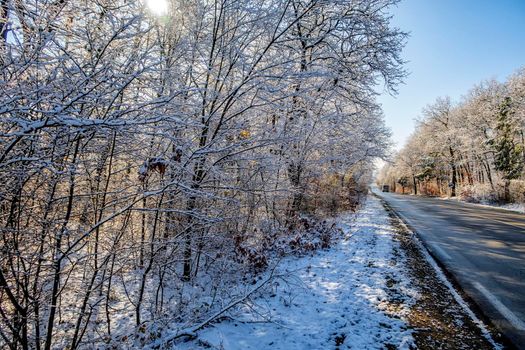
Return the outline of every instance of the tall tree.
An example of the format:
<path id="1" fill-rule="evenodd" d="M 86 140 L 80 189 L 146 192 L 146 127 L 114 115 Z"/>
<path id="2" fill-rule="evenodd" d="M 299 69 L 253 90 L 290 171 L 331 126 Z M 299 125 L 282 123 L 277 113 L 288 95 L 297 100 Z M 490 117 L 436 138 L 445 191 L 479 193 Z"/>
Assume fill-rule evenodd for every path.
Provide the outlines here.
<path id="1" fill-rule="evenodd" d="M 520 136 L 514 117 L 515 114 L 513 110 L 512 99 L 506 96 L 504 100 L 501 104 L 497 120 L 496 135 L 491 143 L 495 151 L 495 161 L 494 163 L 496 170 L 503 173 L 504 185 L 504 199 L 506 202 L 510 201 L 510 193 L 509 188 L 511 180 L 519 178 L 523 169 L 523 146 L 514 140 Z"/>

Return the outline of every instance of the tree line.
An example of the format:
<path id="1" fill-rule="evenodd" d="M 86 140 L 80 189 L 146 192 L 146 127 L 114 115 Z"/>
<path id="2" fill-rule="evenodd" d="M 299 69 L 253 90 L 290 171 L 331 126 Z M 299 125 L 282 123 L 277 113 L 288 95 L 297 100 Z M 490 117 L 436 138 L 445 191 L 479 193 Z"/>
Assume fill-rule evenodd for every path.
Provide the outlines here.
<path id="1" fill-rule="evenodd" d="M 264 250 L 276 244 L 276 232 L 290 236 L 303 214 L 332 213 L 343 203 L 354 207 L 372 172 L 371 159 L 384 156 L 390 138 L 374 95 L 378 83 L 393 92 L 405 74 L 399 54 L 407 35 L 389 24 L 388 8 L 398 1 L 386 0 L 172 0 L 167 13 L 156 17 L 141 1 L 117 0 L 0 0 L 0 347 L 29 349 L 74 348 L 126 343 L 140 348 L 153 339 L 163 323 L 195 324 L 220 305 L 229 294 L 228 281 L 240 281 L 245 271 L 267 266 Z"/>
<path id="2" fill-rule="evenodd" d="M 388 184 L 397 192 L 409 191 L 416 194 L 459 196 L 470 201 L 504 202 L 525 202 L 525 174 L 524 170 L 525 158 L 525 69 L 520 69 L 502 83 L 494 80 L 485 81 L 474 87 L 458 103 L 453 103 L 449 97 L 439 98 L 422 110 L 422 115 L 416 122 L 416 128 L 404 146 L 381 171 L 377 183 Z"/>

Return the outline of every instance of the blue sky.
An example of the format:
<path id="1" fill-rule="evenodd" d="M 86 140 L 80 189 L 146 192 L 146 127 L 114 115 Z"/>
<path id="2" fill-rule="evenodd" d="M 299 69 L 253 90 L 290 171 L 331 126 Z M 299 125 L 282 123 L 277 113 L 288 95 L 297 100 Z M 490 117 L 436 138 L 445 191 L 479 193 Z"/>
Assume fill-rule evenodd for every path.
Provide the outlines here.
<path id="1" fill-rule="evenodd" d="M 397 150 L 401 147 L 414 128 L 414 120 L 420 113 L 423 107 L 432 102 L 439 96 L 450 96 L 455 102 L 477 83 L 492 78 L 503 81 L 520 67 L 525 66 L 525 0 L 403 0 L 397 7 L 392 9 L 393 16 L 392 24 L 411 34 L 402 56 L 408 62 L 406 67 L 410 73 L 403 85 L 399 87 L 399 93 L 395 98 L 383 93 L 378 100 L 383 106 L 387 125 L 391 128 Z"/>

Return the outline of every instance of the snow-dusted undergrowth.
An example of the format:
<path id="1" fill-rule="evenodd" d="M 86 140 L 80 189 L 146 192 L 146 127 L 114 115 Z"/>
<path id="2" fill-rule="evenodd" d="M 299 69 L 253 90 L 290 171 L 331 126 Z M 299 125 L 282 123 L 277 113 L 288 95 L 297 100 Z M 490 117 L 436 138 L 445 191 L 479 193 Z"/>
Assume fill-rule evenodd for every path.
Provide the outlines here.
<path id="1" fill-rule="evenodd" d="M 320 349 L 331 347 L 362 349 L 382 349 L 389 345 L 398 348 L 406 348 L 414 341 L 403 317 L 416 297 L 416 292 L 410 288 L 410 282 L 402 265 L 394 255 L 394 246 L 398 244 L 393 239 L 394 232 L 384 209 L 378 199 L 371 196 L 358 214 L 349 214 L 340 218 L 339 224 L 345 236 L 330 249 L 303 258 L 289 257 L 282 261 L 278 269 L 279 274 L 290 272 L 290 277 L 276 280 L 270 289 L 249 303 L 229 314 L 227 319 L 199 331 L 198 338 L 190 342 L 173 344 L 176 349 L 194 349 L 201 346 L 223 349 Z M 387 287 L 387 280 L 396 281 L 395 302 L 391 301 L 392 286 Z"/>

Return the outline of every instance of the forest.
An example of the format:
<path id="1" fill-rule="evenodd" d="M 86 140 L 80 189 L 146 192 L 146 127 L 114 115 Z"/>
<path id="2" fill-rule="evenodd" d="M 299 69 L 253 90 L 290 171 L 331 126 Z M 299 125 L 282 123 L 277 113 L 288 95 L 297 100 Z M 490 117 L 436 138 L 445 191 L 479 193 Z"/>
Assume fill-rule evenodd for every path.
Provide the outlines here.
<path id="1" fill-rule="evenodd" d="M 403 147 L 380 172 L 377 180 L 379 184 L 387 184 L 396 192 L 428 195 L 457 197 L 470 202 L 492 204 L 525 203 L 525 69 L 521 68 L 505 81 L 488 80 L 475 86 L 457 102 L 453 102 L 449 97 L 442 97 L 425 107 L 417 121 L 416 129 Z"/>
<path id="2" fill-rule="evenodd" d="M 333 230 L 326 218 L 341 210 L 356 209 L 372 177 L 374 159 L 387 156 L 390 140 L 376 96 L 379 88 L 393 94 L 406 74 L 400 54 L 408 35 L 391 25 L 388 10 L 397 0 L 170 0 L 166 13 L 156 13 L 140 0 L 0 0 L 0 347 L 12 349 L 64 349 L 113 347 L 144 347 L 157 340 L 167 323 L 189 327 L 201 325 L 244 296 L 239 285 L 258 286 L 258 273 L 275 266 L 281 256 L 328 246 Z M 523 173 L 524 74 L 502 85 L 494 83 L 475 89 L 467 101 L 456 107 L 444 99 L 429 107 L 428 114 L 387 175 L 395 183 L 405 177 L 425 191 L 443 191 L 451 173 L 462 192 L 481 184 L 495 192 L 502 181 L 513 195 Z"/>

